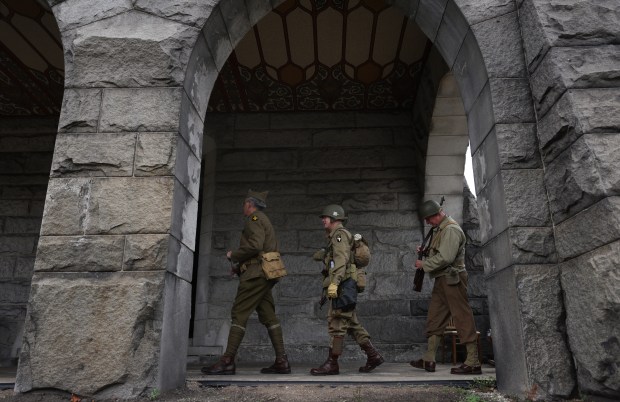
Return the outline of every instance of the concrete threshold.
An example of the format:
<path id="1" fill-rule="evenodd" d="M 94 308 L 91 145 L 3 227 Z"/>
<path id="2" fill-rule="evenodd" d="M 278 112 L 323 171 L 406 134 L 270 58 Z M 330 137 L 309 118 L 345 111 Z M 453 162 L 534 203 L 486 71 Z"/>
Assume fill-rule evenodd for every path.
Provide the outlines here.
<path id="1" fill-rule="evenodd" d="M 260 374 L 261 365 L 237 363 L 236 375 L 206 375 L 200 372 L 200 366 L 188 366 L 187 381 L 198 381 L 203 386 L 209 386 L 213 387 L 234 385 L 241 386 L 252 386 L 274 384 L 312 384 L 328 386 L 351 385 L 417 385 L 445 385 L 461 387 L 467 387 L 478 379 L 496 379 L 495 367 L 483 365 L 482 375 L 455 375 L 450 373 L 450 369 L 455 366 L 448 364 L 437 364 L 436 371 L 432 373 L 411 367 L 408 363 L 385 363 L 378 367 L 370 373 L 358 373 L 359 364 L 348 363 L 340 364 L 340 374 L 327 376 L 313 376 L 308 373 L 313 366 L 308 364 L 298 365 L 292 365 L 292 374 Z"/>

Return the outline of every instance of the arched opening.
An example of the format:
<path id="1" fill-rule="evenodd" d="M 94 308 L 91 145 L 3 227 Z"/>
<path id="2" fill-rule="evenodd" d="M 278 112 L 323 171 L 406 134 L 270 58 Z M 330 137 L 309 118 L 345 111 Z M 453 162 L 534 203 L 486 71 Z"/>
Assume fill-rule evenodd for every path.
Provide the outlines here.
<path id="1" fill-rule="evenodd" d="M 415 246 L 423 239 L 422 229 L 416 210 L 421 199 L 448 196 L 448 210 L 462 223 L 463 211 L 463 171 L 467 141 L 466 111 L 455 79 L 445 61 L 417 21 L 398 8 L 379 2 L 310 2 L 286 1 L 238 35 L 237 44 L 213 39 L 204 44 L 219 68 L 208 103 L 201 98 L 205 111 L 205 151 L 213 156 L 202 159 L 211 165 L 203 170 L 203 189 L 211 193 L 201 202 L 200 241 L 195 261 L 191 359 L 210 358 L 223 352 L 229 327 L 230 309 L 237 283 L 229 277 L 225 251 L 236 248 L 242 221 L 238 205 L 249 188 L 270 190 L 269 215 L 274 222 L 291 276 L 276 287 L 275 294 L 291 359 L 308 362 L 321 359 L 328 344 L 323 312 L 316 306 L 321 294 L 319 268 L 307 257 L 310 252 L 323 246 L 323 233 L 316 215 L 326 203 L 342 203 L 350 217 L 348 227 L 369 237 L 374 258 L 369 270 L 370 284 L 361 298 L 359 314 L 374 340 L 391 361 L 406 362 L 419 355 L 425 345 L 424 326 L 431 285 L 420 295 L 411 290 Z M 255 317 L 249 324 L 240 352 L 241 361 L 263 361 L 270 358 L 271 345 Z M 472 301 L 480 330 L 485 334 L 489 324 L 481 263 L 471 269 Z M 360 359 L 356 343 L 349 341 L 344 359 Z"/>
<path id="2" fill-rule="evenodd" d="M 16 366 L 20 352 L 27 304 L 33 272 L 46 192 L 59 119 L 64 86 L 64 64 L 62 47 L 59 30 L 52 12 L 44 2 L 28 0 L 17 2 L 0 2 L 0 9 L 0 352 L 0 367 Z"/>

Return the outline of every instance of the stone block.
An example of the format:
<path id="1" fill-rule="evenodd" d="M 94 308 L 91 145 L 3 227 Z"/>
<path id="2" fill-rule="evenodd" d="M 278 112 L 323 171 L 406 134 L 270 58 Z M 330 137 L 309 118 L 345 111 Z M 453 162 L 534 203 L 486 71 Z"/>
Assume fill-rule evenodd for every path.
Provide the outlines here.
<path id="1" fill-rule="evenodd" d="M 206 24 L 208 28 L 208 32 L 203 32 L 209 52 L 212 56 L 212 59 L 217 70 L 219 71 L 224 64 L 235 47 L 231 42 L 231 40 L 222 11 L 222 6 L 218 4 L 213 10 Z"/>
<path id="2" fill-rule="evenodd" d="M 431 155 L 435 156 L 440 155 L 452 155 L 461 156 L 465 154 L 469 143 L 469 138 L 465 135 L 434 135 L 432 132 L 429 136 L 427 151 L 427 155 Z"/>
<path id="3" fill-rule="evenodd" d="M 572 363 L 572 355 L 567 343 L 567 338 L 564 323 L 565 310 L 558 266 L 554 265 L 515 266 L 514 271 L 521 316 L 523 337 L 527 339 L 524 346 L 530 379 L 532 383 L 532 392 L 536 392 L 536 399 L 543 398 L 568 398 L 576 385 Z"/>
<path id="4" fill-rule="evenodd" d="M 504 188 L 502 183 L 501 174 L 496 174 L 483 188 L 477 189 L 478 194 L 477 201 L 479 214 L 481 238 L 479 239 L 483 245 L 488 241 L 502 232 L 508 227 L 508 222 L 509 218 L 505 206 Z"/>
<path id="5" fill-rule="evenodd" d="M 93 0 L 79 1 L 81 0 L 68 0 L 59 4 L 53 8 L 56 21 L 61 32 L 76 28 L 85 25 L 91 24 L 100 20 L 109 18 L 121 13 L 131 10 L 132 5 L 130 0 L 112 0 L 104 2 Z"/>
<path id="6" fill-rule="evenodd" d="M 493 128 L 494 124 L 496 123 L 494 115 L 494 104 L 489 84 L 485 86 L 479 96 L 475 101 L 472 106 L 467 119 L 470 147 L 472 152 L 476 152 L 479 146 L 489 134 Z"/>
<path id="7" fill-rule="evenodd" d="M 325 265 L 320 261 L 313 261 L 311 252 L 307 252 L 302 254 L 298 253 L 283 253 L 282 258 L 285 264 L 288 273 L 291 278 L 306 274 L 307 281 L 314 282 L 319 280 L 321 271 Z"/>
<path id="8" fill-rule="evenodd" d="M 426 317 L 392 316 L 381 316 L 375 317 L 371 320 L 366 320 L 362 323 L 367 331 L 371 334 L 373 342 L 382 343 L 395 344 L 403 343 L 407 344 L 416 343 L 422 343 L 426 341 L 425 330 Z"/>
<path id="9" fill-rule="evenodd" d="M 617 336 L 618 330 L 617 312 L 620 307 L 618 292 L 620 284 L 617 273 L 617 268 L 620 264 L 620 242 L 616 241 L 586 254 L 562 263 L 560 269 L 562 287 L 566 312 L 566 332 L 577 374 L 577 379 L 581 393 L 603 396 L 610 399 L 620 399 L 620 373 L 613 368 L 617 366 L 618 346 Z"/>
<path id="10" fill-rule="evenodd" d="M 28 215 L 29 202 L 27 199 L 21 200 L 6 200 L 4 198 L 0 204 L 0 216 L 23 216 Z"/>
<path id="11" fill-rule="evenodd" d="M 32 297 L 25 326 L 24 342 L 17 374 L 15 392 L 26 392 L 36 389 L 53 388 L 83 395 L 92 395 L 98 398 L 135 398 L 145 388 L 158 386 L 156 376 L 160 362 L 162 308 L 164 273 L 133 273 L 67 274 L 38 274 L 32 280 Z M 80 331 L 67 331 L 66 328 L 80 328 Z"/>
<path id="12" fill-rule="evenodd" d="M 465 156 L 464 153 L 459 156 L 454 155 L 446 156 L 438 156 L 428 155 L 426 161 L 426 174 L 430 176 L 435 175 L 444 176 L 455 175 L 462 176 L 463 174 L 465 163 Z"/>
<path id="13" fill-rule="evenodd" d="M 33 234 L 38 235 L 40 231 L 41 221 L 41 217 L 9 217 L 11 216 L 5 218 L 4 228 L 1 232 L 8 234 Z"/>
<path id="14" fill-rule="evenodd" d="M 34 270 L 38 272 L 91 272 L 120 271 L 123 267 L 123 255 L 125 240 L 123 236 L 42 236 L 39 240 Z"/>
<path id="15" fill-rule="evenodd" d="M 506 212 L 508 216 L 508 224 L 511 226 L 527 226 L 532 227 L 549 226 L 551 223 L 548 205 L 546 188 L 544 182 L 544 173 L 542 169 L 516 169 L 514 170 L 502 170 L 501 174 L 503 185 Z"/>
<path id="16" fill-rule="evenodd" d="M 224 151 L 219 154 L 217 164 L 219 170 L 261 170 L 284 169 L 299 165 L 299 157 L 296 152 L 288 150 L 267 150 L 263 151 L 247 150 L 235 150 L 230 152 Z"/>
<path id="17" fill-rule="evenodd" d="M 545 182 L 549 199 L 550 209 L 556 225 L 583 210 L 606 196 L 618 194 L 620 190 L 620 179 L 617 173 L 619 168 L 618 152 L 620 152 L 620 134 L 589 134 L 581 137 L 551 163 L 547 165 L 545 173 Z"/>
<path id="18" fill-rule="evenodd" d="M 495 123 L 521 123 L 534 122 L 535 120 L 531 94 L 528 81 L 525 79 L 499 79 L 493 78 L 489 80 L 492 100 L 493 102 L 493 114 L 495 119 Z"/>
<path id="19" fill-rule="evenodd" d="M 510 0 L 453 0 L 468 22 L 471 25 L 504 15 L 514 11 L 515 7 L 514 1 Z"/>
<path id="20" fill-rule="evenodd" d="M 134 131 L 177 132 L 179 127 L 179 112 L 181 104 L 181 88 L 129 88 L 125 89 L 104 89 L 100 127 L 100 131 L 107 132 L 130 132 Z M 132 113 L 126 112 L 132 109 Z"/>
<path id="21" fill-rule="evenodd" d="M 98 133 L 96 134 L 61 134 L 57 136 L 53 162 L 51 168 L 51 177 L 92 176 L 131 176 L 133 172 L 134 155 L 136 144 L 136 133 L 114 133 L 110 134 Z"/>
<path id="22" fill-rule="evenodd" d="M 13 153 L 9 152 L 7 153 L 3 153 L 0 162 L 0 170 L 5 175 L 23 175 L 44 174 L 48 174 L 51 163 L 52 155 L 50 152 L 39 153 L 23 152 L 17 152 Z"/>
<path id="23" fill-rule="evenodd" d="M 499 140 L 496 135 L 497 129 L 495 128 L 484 140 L 473 154 L 472 159 L 473 172 L 477 191 L 479 192 L 488 185 L 491 180 L 499 173 L 501 167 L 499 158 L 498 143 Z M 508 147 L 509 143 L 505 146 Z"/>
<path id="24" fill-rule="evenodd" d="M 441 87 L 438 91 L 433 111 L 433 117 L 446 116 L 464 116 L 465 112 L 460 95 L 453 97 L 442 97 L 440 93 L 442 90 Z M 454 82 L 454 87 L 458 90 Z M 408 134 L 408 132 L 402 132 Z"/>
<path id="25" fill-rule="evenodd" d="M 427 176 L 424 185 L 424 194 L 459 194 L 462 192 L 463 182 L 463 178 L 460 176 Z"/>
<path id="26" fill-rule="evenodd" d="M 504 169 L 525 168 L 542 168 L 542 162 L 537 144 L 536 127 L 534 123 L 519 123 L 517 124 L 497 124 L 495 127 L 495 133 L 497 140 L 500 166 Z"/>
<path id="27" fill-rule="evenodd" d="M 102 96 L 102 89 L 78 89 L 66 88 L 64 92 L 60 118 L 58 125 L 58 132 L 97 132 Z"/>
<path id="28" fill-rule="evenodd" d="M 19 256 L 25 256 L 32 255 L 35 249 L 38 236 L 28 235 L 24 235 L 18 236 L 14 235 L 0 236 L 0 254 L 4 255 Z"/>
<path id="29" fill-rule="evenodd" d="M 193 44 L 200 32 L 196 28 L 137 11 L 129 11 L 75 29 L 66 39 L 66 54 L 67 60 L 65 85 L 71 87 L 111 87 L 180 86 L 185 78 L 185 67 L 188 62 Z M 141 115 L 140 111 L 135 111 L 130 116 L 135 117 Z M 135 110 L 136 104 L 134 106 L 123 110 Z"/>
<path id="30" fill-rule="evenodd" d="M 169 249 L 169 235 L 165 234 L 143 234 L 139 235 L 129 235 L 125 237 L 124 250 L 122 261 L 122 271 L 140 271 L 165 270 Z"/>
<path id="31" fill-rule="evenodd" d="M 199 35 L 194 46 L 188 62 L 187 69 L 183 86 L 197 113 L 192 119 L 192 124 L 199 124 L 197 119 L 204 119 L 207 110 L 210 94 L 219 73 L 212 54 L 203 35 Z M 203 126 L 198 126 L 192 131 L 203 130 Z"/>
<path id="32" fill-rule="evenodd" d="M 555 226 L 556 245 L 560 259 L 567 259 L 575 257 L 620 239 L 620 197 L 612 196 L 603 199 L 560 223 Z M 605 230 L 600 230 L 600 228 L 605 228 Z"/>
<path id="33" fill-rule="evenodd" d="M 118 178 L 114 179 L 51 179 L 46 199 L 44 217 L 41 231 L 41 235 L 109 234 L 152 233 L 166 233 L 170 228 L 173 186 L 173 178 Z"/>
<path id="34" fill-rule="evenodd" d="M 535 71 L 531 74 L 532 92 L 536 103 L 535 105 L 539 115 L 544 116 L 567 89 L 584 88 L 595 88 L 616 87 L 620 86 L 620 46 L 616 45 L 603 46 L 553 47 L 548 51 Z"/>
<path id="35" fill-rule="evenodd" d="M 478 43 L 473 32 L 470 29 L 464 40 L 452 70 L 455 78 L 459 84 L 460 92 L 465 110 L 470 111 L 475 101 L 486 84 L 488 79 L 485 62 L 480 50 Z"/>
<path id="36" fill-rule="evenodd" d="M 233 116 L 234 122 L 234 127 L 235 131 L 248 130 L 252 131 L 257 130 L 270 130 L 270 113 L 237 113 Z"/>
<path id="37" fill-rule="evenodd" d="M 489 311 L 490 325 L 492 331 L 494 351 L 501 351 L 501 359 L 496 359 L 496 375 L 498 387 L 504 393 L 510 395 L 523 395 L 525 391 L 529 389 L 529 382 L 524 345 L 525 341 L 523 337 L 520 304 L 516 283 L 514 268 L 510 268 L 498 272 L 494 275 L 487 277 L 487 283 L 489 304 L 495 307 Z"/>
<path id="38" fill-rule="evenodd" d="M 349 118 L 353 118 L 355 128 L 374 128 L 393 127 L 391 128 L 402 127 L 409 128 L 412 124 L 412 116 L 410 112 L 394 111 L 387 112 L 374 112 L 370 113 L 364 112 L 348 112 L 344 114 L 337 113 L 328 118 L 331 121 L 338 120 L 341 115 L 343 118 L 342 124 L 343 123 L 349 123 Z M 319 112 L 314 115 L 318 120 L 322 120 L 325 115 Z M 327 128 L 331 127 L 326 125 L 324 121 L 322 127 Z M 336 126 L 332 125 L 334 127 L 340 127 L 340 125 Z M 348 124 L 344 126 L 345 128 Z"/>
<path id="39" fill-rule="evenodd" d="M 280 297 L 286 300 L 306 300 L 315 298 L 320 299 L 322 287 L 322 277 L 318 269 L 316 274 L 312 276 L 302 275 L 290 275 L 281 279 L 277 290 Z"/>
<path id="40" fill-rule="evenodd" d="M 620 26 L 618 22 L 618 5 L 615 0 L 585 1 L 579 1 L 570 3 L 554 1 L 524 0 L 520 8 L 520 17 L 522 28 L 524 45 L 526 50 L 526 59 L 530 69 L 534 70 L 550 47 L 601 45 L 617 43 L 620 36 Z"/>
<path id="41" fill-rule="evenodd" d="M 431 0 L 419 0 L 419 6 L 415 18 L 415 22 L 430 40 L 434 41 L 440 26 L 446 8 L 447 0 L 439 0 L 435 1 Z"/>
<path id="42" fill-rule="evenodd" d="M 175 1 L 171 2 L 166 0 L 137 0 L 134 4 L 134 8 L 160 17 L 196 27 L 197 28 L 203 28 L 207 19 L 213 10 L 216 1 L 212 0 L 207 1 L 197 0 L 189 0 Z"/>
<path id="43" fill-rule="evenodd" d="M 347 213 L 352 213 L 356 211 L 381 210 L 397 210 L 399 200 L 402 196 L 402 194 L 388 193 L 382 193 L 380 194 L 365 194 L 345 195 L 341 204 Z M 320 208 L 322 209 L 327 204 L 323 204 Z M 318 211 L 320 209 L 313 209 Z"/>
<path id="44" fill-rule="evenodd" d="M 202 160 L 204 154 L 212 150 L 210 149 L 203 149 L 203 143 L 206 147 L 207 141 L 203 142 L 203 134 L 204 122 L 192 102 L 188 97 L 187 93 L 182 93 L 179 132 L 189 145 L 192 152 L 199 160 Z"/>
<path id="45" fill-rule="evenodd" d="M 312 132 L 308 130 L 288 130 L 266 131 L 239 130 L 234 132 L 234 140 L 237 149 L 250 148 L 250 149 L 271 148 L 288 148 L 309 147 L 312 143 Z"/>
<path id="46" fill-rule="evenodd" d="M 409 273 L 387 274 L 374 273 L 372 277 L 373 284 L 372 289 L 373 296 L 379 299 L 405 298 L 412 294 L 413 278 L 413 274 Z"/>
<path id="47" fill-rule="evenodd" d="M 446 6 L 441 21 L 434 44 L 442 55 L 448 67 L 452 67 L 465 36 L 469 30 L 469 24 L 458 7 L 453 1 L 449 1 Z"/>
<path id="48" fill-rule="evenodd" d="M 387 4 L 391 4 L 395 7 L 397 7 L 400 11 L 404 13 L 404 15 L 410 18 L 415 16 L 419 5 L 419 0 L 386 0 L 385 3 Z"/>
<path id="49" fill-rule="evenodd" d="M 278 113 L 270 114 L 270 129 L 298 129 L 301 127 L 307 129 L 326 128 L 328 129 L 357 127 L 357 119 L 362 117 L 353 112 L 344 112 L 335 114 L 307 113 Z M 371 119 L 374 117 L 373 121 L 382 120 L 377 126 L 380 127 L 385 127 L 386 119 L 380 119 L 374 114 L 369 114 Z M 368 126 L 368 123 L 362 126 Z"/>
<path id="50" fill-rule="evenodd" d="M 178 134 L 174 132 L 169 133 L 138 133 L 135 151 L 135 176 L 169 176 L 173 175 L 178 159 L 178 153 L 177 144 L 184 142 L 178 139 Z"/>
<path id="51" fill-rule="evenodd" d="M 311 141 L 312 146 L 317 147 L 353 147 L 370 146 L 393 145 L 393 137 L 392 130 L 388 127 L 378 127 L 372 128 L 330 129 L 318 130 L 312 134 Z M 305 138 L 300 138 L 295 145 L 303 147 L 306 143 Z"/>
<path id="52" fill-rule="evenodd" d="M 220 7 L 222 16 L 226 26 L 233 50 L 250 29 L 251 29 L 252 25 L 250 22 L 245 0 L 229 0 L 224 2 L 220 2 L 218 6 Z"/>
<path id="53" fill-rule="evenodd" d="M 515 264 L 552 264 L 557 262 L 557 254 L 554 241 L 552 228 L 511 227 L 491 240 L 485 245 L 483 250 L 484 268 L 486 275 L 491 275 L 508 267 Z"/>
<path id="54" fill-rule="evenodd" d="M 170 233 L 193 252 L 195 249 L 196 229 L 198 217 L 198 202 L 179 181 L 174 180 L 174 198 L 172 204 L 172 221 L 170 229 Z"/>
<path id="55" fill-rule="evenodd" d="M 25 280 L 14 279 L 7 281 L 0 281 L 0 303 L 5 304 L 10 303 L 16 305 L 22 304 L 26 304 L 29 299 L 30 285 L 30 280 Z"/>
<path id="56" fill-rule="evenodd" d="M 197 200 L 199 197 L 200 184 L 201 162 L 191 151 L 189 146 L 182 137 L 178 136 L 177 139 L 176 153 L 175 170 L 175 176 L 180 183 L 189 191 L 193 198 Z"/>
<path id="57" fill-rule="evenodd" d="M 540 145 L 543 157 L 546 162 L 550 162 L 574 142 L 582 135 L 589 133 L 607 132 L 616 133 L 620 132 L 620 88 L 594 88 L 584 89 L 568 90 L 543 118 L 539 120 L 538 130 Z"/>
<path id="58" fill-rule="evenodd" d="M 518 78 L 525 77 L 525 69 L 520 27 L 516 12 L 510 12 L 510 13 L 494 17 L 476 24 L 471 27 L 478 43 L 485 61 L 488 75 L 491 78 Z"/>
<path id="59" fill-rule="evenodd" d="M 458 135 L 467 136 L 468 133 L 467 128 L 467 117 L 463 114 L 464 115 L 456 116 L 433 116 L 429 130 L 430 137 L 440 134 L 451 135 Z"/>

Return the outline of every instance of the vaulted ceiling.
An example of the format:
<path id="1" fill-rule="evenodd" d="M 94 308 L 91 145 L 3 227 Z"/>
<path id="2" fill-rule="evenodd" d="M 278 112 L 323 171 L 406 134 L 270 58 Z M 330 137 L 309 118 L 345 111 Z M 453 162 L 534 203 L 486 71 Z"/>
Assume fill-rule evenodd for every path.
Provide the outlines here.
<path id="1" fill-rule="evenodd" d="M 209 110 L 216 112 L 372 110 L 411 109 L 421 66 L 431 44 L 414 22 L 408 20 L 398 9 L 388 6 L 381 0 L 287 0 L 267 15 L 242 39 L 223 67 L 211 96 Z"/>
<path id="2" fill-rule="evenodd" d="M 64 65 L 62 47 L 57 25 L 51 12 L 44 3 L 30 0 L 0 0 L 0 117 L 46 117 L 59 115 L 61 106 L 64 83 Z"/>

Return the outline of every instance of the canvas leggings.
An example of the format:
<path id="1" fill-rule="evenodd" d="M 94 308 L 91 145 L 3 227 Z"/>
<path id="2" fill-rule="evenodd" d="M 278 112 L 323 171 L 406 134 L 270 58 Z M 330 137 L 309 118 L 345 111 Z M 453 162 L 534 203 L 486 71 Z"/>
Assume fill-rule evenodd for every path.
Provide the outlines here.
<path id="1" fill-rule="evenodd" d="M 328 332 L 330 336 L 330 347 L 332 346 L 333 338 L 336 337 L 343 337 L 348 333 L 354 338 L 358 345 L 361 345 L 367 342 L 370 338 L 369 334 L 360 323 L 354 310 L 346 312 L 332 308 L 330 303 L 328 315 Z"/>

